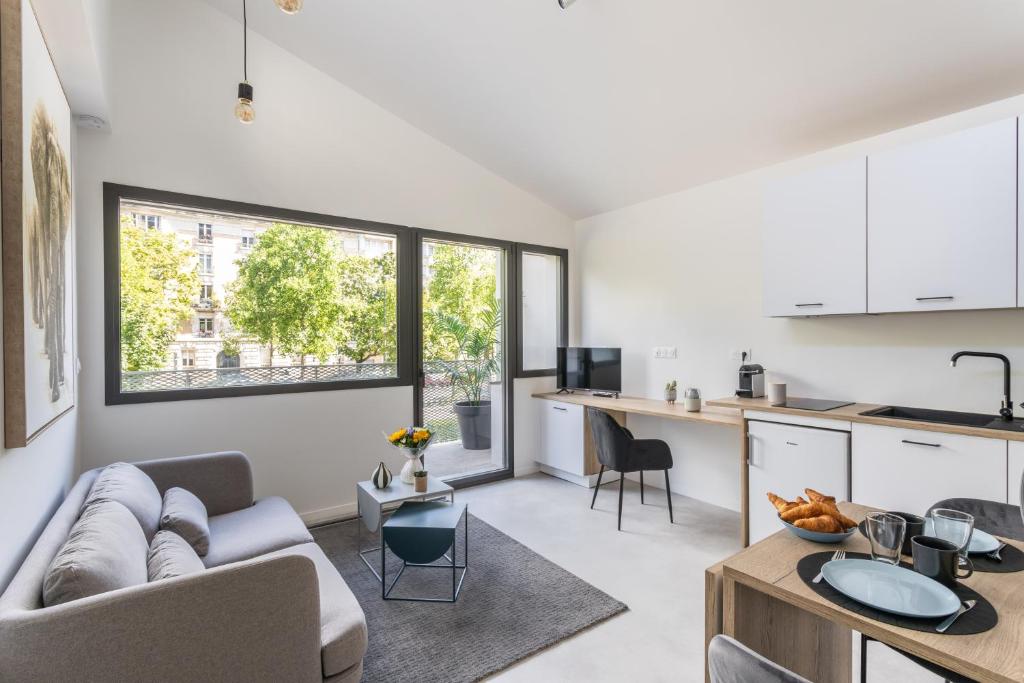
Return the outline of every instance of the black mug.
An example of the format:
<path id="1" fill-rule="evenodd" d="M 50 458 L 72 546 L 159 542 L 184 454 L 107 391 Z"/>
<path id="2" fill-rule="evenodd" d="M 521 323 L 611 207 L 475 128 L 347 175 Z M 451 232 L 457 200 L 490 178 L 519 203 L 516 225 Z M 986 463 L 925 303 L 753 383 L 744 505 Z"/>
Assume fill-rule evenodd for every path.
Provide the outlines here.
<path id="1" fill-rule="evenodd" d="M 967 578 L 973 574 L 973 565 L 969 559 L 965 558 L 967 573 L 963 575 L 959 574 L 960 561 L 959 549 L 954 544 L 948 541 L 934 537 L 918 535 L 912 538 L 913 567 L 915 571 L 935 580 L 948 587 L 954 587 L 959 579 Z"/>
<path id="2" fill-rule="evenodd" d="M 897 516 L 905 520 L 906 524 L 906 529 L 903 543 L 901 551 L 903 555 L 909 556 L 912 555 L 912 541 L 913 537 L 925 534 L 925 518 L 911 513 L 899 512 L 890 512 L 890 514 Z"/>

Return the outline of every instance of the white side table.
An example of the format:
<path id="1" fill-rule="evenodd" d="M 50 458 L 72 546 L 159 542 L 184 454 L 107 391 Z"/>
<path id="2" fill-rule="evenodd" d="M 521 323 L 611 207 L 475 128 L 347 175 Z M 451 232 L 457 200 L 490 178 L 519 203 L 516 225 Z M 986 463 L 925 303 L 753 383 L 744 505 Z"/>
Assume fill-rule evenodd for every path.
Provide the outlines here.
<path id="1" fill-rule="evenodd" d="M 367 559 L 366 554 L 380 551 L 381 545 L 363 549 L 361 539 L 363 525 L 372 534 L 380 534 L 381 528 L 386 512 L 400 506 L 402 502 L 410 500 L 426 501 L 430 500 L 449 499 L 454 504 L 454 489 L 442 480 L 428 475 L 427 480 L 427 491 L 417 493 L 413 485 L 404 483 L 396 477 L 385 489 L 376 489 L 370 480 L 357 483 L 357 551 L 362 560 L 378 580 L 383 582 L 381 574 Z"/>

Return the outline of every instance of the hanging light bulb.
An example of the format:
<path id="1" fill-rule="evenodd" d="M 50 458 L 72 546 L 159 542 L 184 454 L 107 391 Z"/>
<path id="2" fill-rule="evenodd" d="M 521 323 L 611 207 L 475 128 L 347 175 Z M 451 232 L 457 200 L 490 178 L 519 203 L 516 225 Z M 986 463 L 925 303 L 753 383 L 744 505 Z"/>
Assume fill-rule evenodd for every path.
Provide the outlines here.
<path id="1" fill-rule="evenodd" d="M 243 0 L 243 81 L 238 84 L 237 97 L 237 103 L 234 109 L 235 116 L 242 124 L 251 124 L 255 118 L 255 111 L 252 104 L 253 100 L 253 87 L 248 83 L 247 76 L 247 23 L 246 0 Z"/>
<path id="2" fill-rule="evenodd" d="M 275 0 L 275 4 L 285 13 L 291 15 L 298 13 L 302 8 L 303 4 L 303 0 Z"/>
<path id="3" fill-rule="evenodd" d="M 249 124 L 253 122 L 255 118 L 255 111 L 252 104 L 253 98 L 253 88 L 248 82 L 243 82 L 238 84 L 238 100 L 234 110 L 234 114 L 239 121 L 244 124 Z"/>

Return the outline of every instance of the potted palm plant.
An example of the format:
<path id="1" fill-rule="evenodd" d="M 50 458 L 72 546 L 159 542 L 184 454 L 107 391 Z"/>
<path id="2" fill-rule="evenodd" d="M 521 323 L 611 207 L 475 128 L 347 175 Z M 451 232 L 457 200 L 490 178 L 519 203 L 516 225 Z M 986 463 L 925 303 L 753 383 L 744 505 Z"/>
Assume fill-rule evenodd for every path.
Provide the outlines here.
<path id="1" fill-rule="evenodd" d="M 463 448 L 470 450 L 485 450 L 491 447 L 491 401 L 483 398 L 483 390 L 500 371 L 499 334 L 501 323 L 501 312 L 497 299 L 492 299 L 476 320 L 469 324 L 458 317 L 442 314 L 438 316 L 439 328 L 454 341 L 457 349 L 456 358 L 446 363 L 455 401 L 454 407 Z"/>

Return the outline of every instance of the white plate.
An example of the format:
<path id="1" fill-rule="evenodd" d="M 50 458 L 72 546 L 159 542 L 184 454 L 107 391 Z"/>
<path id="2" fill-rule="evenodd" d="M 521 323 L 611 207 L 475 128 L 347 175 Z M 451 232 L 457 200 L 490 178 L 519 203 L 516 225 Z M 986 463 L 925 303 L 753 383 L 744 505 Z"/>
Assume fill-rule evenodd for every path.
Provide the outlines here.
<path id="1" fill-rule="evenodd" d="M 1000 541 L 993 536 L 979 529 L 975 528 L 972 533 L 971 539 L 968 548 L 968 554 L 987 554 L 995 551 L 1000 546 Z M 934 527 L 932 519 L 926 517 L 924 535 L 934 535 Z"/>
<path id="2" fill-rule="evenodd" d="M 962 603 L 950 589 L 935 581 L 909 569 L 872 560 L 858 559 L 828 561 L 822 568 L 823 577 L 834 588 L 845 595 L 861 603 L 889 613 L 918 618 L 941 618 L 957 611 Z"/>

